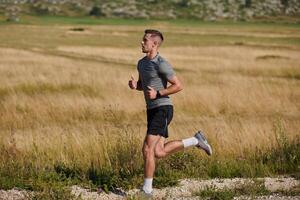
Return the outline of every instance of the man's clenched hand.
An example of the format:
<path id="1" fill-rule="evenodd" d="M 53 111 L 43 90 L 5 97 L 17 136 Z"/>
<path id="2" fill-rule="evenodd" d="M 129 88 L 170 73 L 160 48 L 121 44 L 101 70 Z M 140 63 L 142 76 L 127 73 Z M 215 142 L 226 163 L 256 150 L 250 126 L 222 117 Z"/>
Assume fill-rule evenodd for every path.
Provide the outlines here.
<path id="1" fill-rule="evenodd" d="M 131 79 L 129 80 L 128 84 L 131 89 L 137 89 L 137 82 L 134 78 L 133 75 L 131 75 Z"/>
<path id="2" fill-rule="evenodd" d="M 147 93 L 147 97 L 150 99 L 156 99 L 157 95 L 157 91 L 155 90 L 153 90 L 155 89 L 149 86 L 147 86 L 148 89 L 146 95 Z"/>

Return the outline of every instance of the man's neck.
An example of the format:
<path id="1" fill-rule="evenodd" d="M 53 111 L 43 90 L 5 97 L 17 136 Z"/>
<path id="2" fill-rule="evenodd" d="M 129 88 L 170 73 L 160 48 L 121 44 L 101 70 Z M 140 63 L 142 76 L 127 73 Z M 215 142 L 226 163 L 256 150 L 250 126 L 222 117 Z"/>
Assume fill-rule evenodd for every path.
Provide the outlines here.
<path id="1" fill-rule="evenodd" d="M 156 50 L 154 51 L 148 52 L 146 55 L 148 59 L 152 60 L 155 56 L 156 58 L 156 56 L 158 53 Z"/>

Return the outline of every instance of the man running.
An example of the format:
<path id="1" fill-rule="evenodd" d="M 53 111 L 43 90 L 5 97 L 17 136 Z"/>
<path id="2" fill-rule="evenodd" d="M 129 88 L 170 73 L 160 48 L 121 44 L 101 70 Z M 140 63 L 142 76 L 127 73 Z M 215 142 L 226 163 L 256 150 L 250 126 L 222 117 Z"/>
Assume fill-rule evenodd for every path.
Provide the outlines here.
<path id="1" fill-rule="evenodd" d="M 131 89 L 136 90 L 143 91 L 147 107 L 147 133 L 145 138 L 143 147 L 144 169 L 144 184 L 142 189 L 146 196 L 152 197 L 152 185 L 155 168 L 155 158 L 162 158 L 170 154 L 191 146 L 195 146 L 205 151 L 208 155 L 212 155 L 212 149 L 203 135 L 199 130 L 193 137 L 181 140 L 165 142 L 166 138 L 168 138 L 168 126 L 172 119 L 173 115 L 173 106 L 169 95 L 179 92 L 183 89 L 181 82 L 177 77 L 172 67 L 164 58 L 159 55 L 158 50 L 164 39 L 162 33 L 157 30 L 150 30 L 146 30 L 141 43 L 142 51 L 146 56 L 139 60 L 137 67 L 139 78 L 137 81 L 132 77 L 128 84 Z"/>

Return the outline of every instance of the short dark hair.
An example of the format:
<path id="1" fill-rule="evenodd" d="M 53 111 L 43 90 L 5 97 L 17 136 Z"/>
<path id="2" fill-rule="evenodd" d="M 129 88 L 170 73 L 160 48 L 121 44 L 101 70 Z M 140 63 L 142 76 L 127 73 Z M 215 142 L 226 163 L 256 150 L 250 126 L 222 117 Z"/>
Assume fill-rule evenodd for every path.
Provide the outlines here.
<path id="1" fill-rule="evenodd" d="M 157 30 L 151 29 L 146 29 L 145 32 L 145 34 L 151 34 L 153 36 L 159 36 L 162 42 L 164 39 L 164 38 L 161 32 Z"/>

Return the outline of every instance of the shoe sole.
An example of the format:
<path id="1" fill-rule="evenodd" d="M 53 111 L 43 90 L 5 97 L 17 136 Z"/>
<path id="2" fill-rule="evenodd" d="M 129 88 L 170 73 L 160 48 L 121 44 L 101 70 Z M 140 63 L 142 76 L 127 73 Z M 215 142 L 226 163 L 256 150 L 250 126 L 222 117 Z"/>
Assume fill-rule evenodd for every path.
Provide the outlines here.
<path id="1" fill-rule="evenodd" d="M 201 131 L 198 132 L 194 135 L 197 136 L 195 135 L 200 134 L 200 139 L 197 137 L 195 138 L 199 139 L 197 140 L 201 142 L 202 146 L 198 144 L 197 146 L 196 144 L 196 147 L 205 151 L 207 155 L 211 156 L 212 154 L 212 149 L 210 145 L 209 145 L 207 140 L 204 135 Z M 204 146 L 206 147 L 203 147 Z"/>

